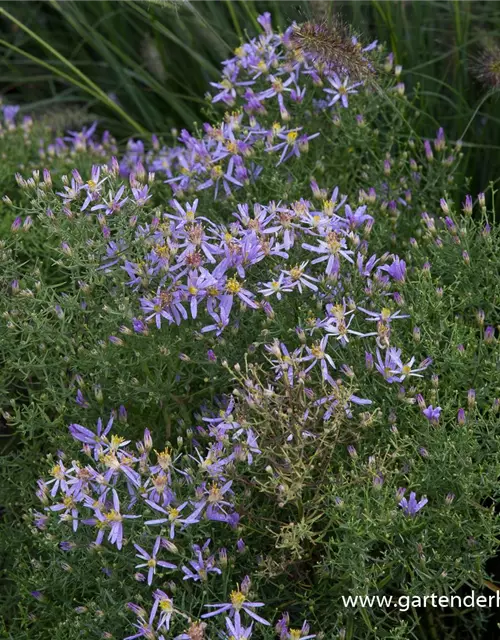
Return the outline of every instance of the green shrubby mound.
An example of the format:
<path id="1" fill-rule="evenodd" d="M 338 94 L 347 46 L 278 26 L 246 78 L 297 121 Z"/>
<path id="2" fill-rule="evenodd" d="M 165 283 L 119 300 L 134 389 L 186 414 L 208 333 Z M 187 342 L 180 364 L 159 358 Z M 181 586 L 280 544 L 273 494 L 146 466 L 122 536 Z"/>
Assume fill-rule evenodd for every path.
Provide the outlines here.
<path id="1" fill-rule="evenodd" d="M 1 243 L 1 402 L 6 447 L 2 472 L 8 583 L 6 633 L 17 638 L 271 639 L 428 637 L 429 629 L 443 637 L 457 624 L 463 637 L 479 637 L 486 620 L 479 612 L 451 620 L 438 609 L 344 605 L 342 597 L 449 595 L 493 586 L 485 564 L 495 555 L 499 530 L 495 509 L 499 466 L 498 309 L 498 231 L 483 193 L 456 210 L 458 191 L 453 178 L 460 159 L 460 143 L 449 144 L 442 129 L 429 141 L 414 135 L 415 106 L 406 98 L 400 69 L 378 43 L 365 46 L 342 25 L 295 24 L 284 33 L 274 33 L 268 14 L 260 17 L 261 35 L 234 51 L 208 101 L 209 121 L 192 134 L 182 130 L 174 146 L 131 140 L 122 156 L 109 136 L 96 143 L 93 129 L 45 144 L 39 167 L 20 174 L 8 205 L 12 231 Z M 34 135 L 12 115 L 6 138 Z"/>

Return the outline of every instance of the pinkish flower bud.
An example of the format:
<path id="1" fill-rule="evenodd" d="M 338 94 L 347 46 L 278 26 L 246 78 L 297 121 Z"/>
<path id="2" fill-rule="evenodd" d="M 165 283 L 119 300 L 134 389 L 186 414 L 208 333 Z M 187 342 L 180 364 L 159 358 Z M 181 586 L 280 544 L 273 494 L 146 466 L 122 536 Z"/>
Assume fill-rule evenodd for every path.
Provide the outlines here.
<path id="1" fill-rule="evenodd" d="M 463 208 L 462 209 L 465 215 L 472 215 L 473 209 L 473 204 L 472 199 L 470 195 L 467 195 L 463 204 Z"/>
<path id="2" fill-rule="evenodd" d="M 492 326 L 487 326 L 484 331 L 484 339 L 485 343 L 490 344 L 494 342 L 495 340 L 495 328 Z"/>
<path id="3" fill-rule="evenodd" d="M 468 404 L 469 408 L 473 408 L 475 406 L 476 400 L 476 393 L 474 389 L 469 389 L 468 394 Z"/>

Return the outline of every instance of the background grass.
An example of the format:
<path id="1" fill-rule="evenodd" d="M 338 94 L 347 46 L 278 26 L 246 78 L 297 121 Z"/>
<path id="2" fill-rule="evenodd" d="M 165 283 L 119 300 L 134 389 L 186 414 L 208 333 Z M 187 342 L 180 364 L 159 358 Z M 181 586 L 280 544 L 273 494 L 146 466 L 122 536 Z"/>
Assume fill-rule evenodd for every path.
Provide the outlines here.
<path id="1" fill-rule="evenodd" d="M 491 96 L 477 109 L 486 93 L 471 73 L 471 62 L 485 42 L 500 41 L 500 2 L 475 0 L 371 1 L 340 2 L 306 1 L 206 1 L 186 2 L 162 0 L 138 1 L 99 1 L 46 0 L 25 3 L 7 2 L 0 3 L 0 90 L 6 102 L 22 104 L 25 112 L 42 112 L 57 115 L 64 109 L 84 106 L 89 117 L 97 117 L 120 139 L 151 132 L 164 133 L 175 127 L 190 127 L 200 116 L 208 83 L 220 74 L 220 63 L 248 32 L 255 33 L 257 14 L 267 10 L 272 11 L 274 22 L 282 27 L 294 20 L 303 20 L 337 10 L 367 39 L 377 38 L 394 51 L 397 63 L 404 65 L 408 90 L 418 98 L 420 133 L 430 134 L 439 124 L 444 127 L 449 138 L 458 139 L 463 136 L 467 175 L 472 177 L 474 190 L 484 189 L 489 181 L 500 178 L 500 115 L 496 98 Z"/>

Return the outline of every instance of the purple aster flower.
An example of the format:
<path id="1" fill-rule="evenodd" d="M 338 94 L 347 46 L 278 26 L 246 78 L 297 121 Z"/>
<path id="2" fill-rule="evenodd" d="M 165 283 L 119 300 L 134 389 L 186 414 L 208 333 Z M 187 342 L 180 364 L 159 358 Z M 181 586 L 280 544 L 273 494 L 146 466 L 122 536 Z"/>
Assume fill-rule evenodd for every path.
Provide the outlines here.
<path id="1" fill-rule="evenodd" d="M 120 511 L 120 503 L 117 492 L 113 488 L 112 493 L 113 498 L 112 501 L 113 508 L 111 510 L 103 512 L 98 508 L 96 508 L 95 513 L 97 519 L 102 525 L 106 525 L 110 530 L 108 537 L 109 542 L 116 545 L 119 551 L 121 550 L 123 543 L 123 521 L 126 519 L 133 519 L 140 518 L 140 515 L 134 515 L 122 514 Z M 104 530 L 101 525 L 99 531 L 97 544 L 100 544 L 104 536 Z M 98 524 L 94 520 L 91 524 Z"/>
<path id="2" fill-rule="evenodd" d="M 143 548 L 136 544 L 133 545 L 139 553 L 135 556 L 147 562 L 138 565 L 134 568 L 139 568 L 148 567 L 148 573 L 147 584 L 151 586 L 153 577 L 156 572 L 156 568 L 157 566 L 169 569 L 176 569 L 177 565 L 156 559 L 159 550 L 162 542 L 161 536 L 157 536 L 155 543 L 151 554 L 147 553 Z"/>
<path id="3" fill-rule="evenodd" d="M 248 602 L 245 594 L 240 590 L 238 589 L 231 592 L 230 597 L 230 602 L 217 604 L 205 605 L 206 608 L 210 608 L 215 610 L 200 616 L 203 618 L 213 617 L 222 613 L 229 612 L 229 618 L 235 618 L 237 613 L 240 614 L 240 611 L 243 611 L 256 621 L 262 624 L 270 626 L 269 622 L 256 614 L 253 610 L 254 608 L 263 607 L 265 603 L 257 602 L 258 603 Z"/>
<path id="4" fill-rule="evenodd" d="M 108 200 L 103 204 L 94 205 L 91 209 L 91 211 L 100 210 L 104 209 L 106 215 L 110 215 L 120 210 L 128 199 L 128 197 L 122 198 L 125 189 L 125 185 L 122 185 L 114 195 L 111 191 L 108 194 Z"/>
<path id="5" fill-rule="evenodd" d="M 221 302 L 221 308 L 224 308 L 229 315 L 233 302 L 233 298 L 235 294 L 246 306 L 255 309 L 259 307 L 252 299 L 255 295 L 243 287 L 243 283 L 239 281 L 236 277 L 226 278 L 225 289 L 227 294 Z"/>
<path id="6" fill-rule="evenodd" d="M 184 574 L 183 580 L 206 581 L 209 573 L 222 574 L 221 570 L 215 566 L 215 556 L 206 556 L 210 543 L 210 539 L 208 539 L 201 548 L 197 543 L 192 546 L 195 555 L 195 559 L 189 561 L 190 567 L 185 566 L 181 567 Z"/>
<path id="7" fill-rule="evenodd" d="M 40 530 L 45 530 L 47 524 L 49 520 L 48 516 L 45 515 L 37 512 L 34 512 L 34 523 L 36 527 Z"/>
<path id="8" fill-rule="evenodd" d="M 64 497 L 63 502 L 55 504 L 48 508 L 51 511 L 60 513 L 60 522 L 72 522 L 72 528 L 75 533 L 78 528 L 78 520 L 79 512 L 77 506 L 77 500 L 73 496 L 68 494 Z M 80 497 L 78 501 L 82 501 Z"/>
<path id="9" fill-rule="evenodd" d="M 403 496 L 398 505 L 402 507 L 404 513 L 409 516 L 413 517 L 428 503 L 428 499 L 425 497 L 421 498 L 417 503 L 415 491 L 410 493 L 410 497 L 411 498 L 407 499 Z M 402 490 L 403 493 L 406 490 Z"/>
<path id="10" fill-rule="evenodd" d="M 348 100 L 348 95 L 358 93 L 356 87 L 360 86 L 363 82 L 359 82 L 349 85 L 349 79 L 348 75 L 342 82 L 337 74 L 338 73 L 333 73 L 331 77 L 329 75 L 327 79 L 332 88 L 328 88 L 324 89 L 324 92 L 332 96 L 328 104 L 329 107 L 335 104 L 336 102 L 341 101 L 343 107 L 347 109 L 349 105 Z"/>
<path id="11" fill-rule="evenodd" d="M 277 151 L 282 151 L 279 161 L 277 162 L 277 166 L 281 164 L 293 156 L 300 157 L 300 151 L 304 149 L 307 145 L 308 141 L 320 136 L 320 132 L 310 135 L 306 135 L 298 136 L 298 132 L 302 130 L 302 126 L 293 130 L 286 132 L 277 133 L 277 138 L 283 141 L 271 146 L 267 147 L 266 151 L 270 152 Z"/>
<path id="12" fill-rule="evenodd" d="M 179 325 L 182 319 L 187 320 L 188 316 L 186 311 L 182 305 L 180 298 L 180 292 L 172 290 L 163 290 L 159 286 L 156 295 L 152 300 L 145 298 L 141 298 L 140 301 L 142 310 L 147 314 L 146 321 L 154 320 L 158 329 L 160 329 L 162 318 L 168 319 L 169 324 L 175 323 Z"/>
<path id="13" fill-rule="evenodd" d="M 181 515 L 182 512 L 189 503 L 185 502 L 177 507 L 169 506 L 165 509 L 151 500 L 144 501 L 153 509 L 165 515 L 167 517 L 146 521 L 145 524 L 148 525 L 169 524 L 170 526 L 169 535 L 172 540 L 175 536 L 175 527 L 182 524 L 186 525 L 189 524 L 193 524 L 199 520 L 191 516 L 188 518 L 182 518 Z"/>
<path id="14" fill-rule="evenodd" d="M 429 407 L 423 409 L 422 412 L 423 414 L 427 419 L 428 420 L 434 424 L 437 424 L 442 410 L 441 407 L 435 407 L 435 408 L 431 405 L 427 406 Z"/>
<path id="15" fill-rule="evenodd" d="M 402 319 L 409 318 L 409 315 L 402 315 L 400 310 L 398 310 L 393 313 L 389 308 L 385 307 L 379 312 L 368 310 L 359 306 L 356 308 L 369 316 L 366 321 L 372 321 L 389 323 L 395 319 Z"/>
<path id="16" fill-rule="evenodd" d="M 148 184 L 139 188 L 132 188 L 132 191 L 135 202 L 138 206 L 143 206 L 152 196 L 148 193 L 149 189 Z"/>
<path id="17" fill-rule="evenodd" d="M 327 261 L 327 265 L 325 271 L 326 275 L 338 275 L 340 268 L 340 263 L 339 256 L 341 256 L 350 263 L 354 263 L 352 257 L 353 251 L 347 249 L 346 240 L 335 231 L 330 231 L 324 240 L 319 240 L 319 246 L 308 244 L 310 243 L 302 243 L 302 247 L 315 253 L 320 254 L 320 257 L 314 259 L 311 263 L 314 264 Z"/>
<path id="18" fill-rule="evenodd" d="M 264 12 L 264 13 L 260 15 L 257 17 L 257 21 L 265 31 L 266 35 L 272 35 L 272 24 L 271 13 L 269 12 Z"/>
<path id="19" fill-rule="evenodd" d="M 280 300 L 282 299 L 282 293 L 288 292 L 292 292 L 292 285 L 291 281 L 287 277 L 285 280 L 285 274 L 281 273 L 277 280 L 275 280 L 265 283 L 263 288 L 259 290 L 259 294 L 260 293 L 266 297 L 268 297 L 272 295 L 276 295 L 277 299 Z"/>
<path id="20" fill-rule="evenodd" d="M 215 331 L 217 337 L 221 335 L 222 331 L 228 326 L 229 322 L 229 313 L 227 310 L 227 306 L 221 305 L 219 312 L 211 311 L 209 313 L 212 318 L 215 322 L 212 324 L 204 326 L 201 330 L 202 333 L 210 332 Z"/>
<path id="21" fill-rule="evenodd" d="M 318 287 L 313 283 L 318 281 L 318 279 L 305 273 L 308 262 L 306 261 L 288 270 L 283 270 L 282 273 L 289 277 L 289 286 L 292 288 L 297 288 L 302 295 L 303 292 L 303 286 L 313 291 L 317 291 Z"/>
<path id="22" fill-rule="evenodd" d="M 300 629 L 296 629 L 290 628 L 290 621 L 288 613 L 284 613 L 282 617 L 278 622 L 275 627 L 276 632 L 279 636 L 279 640 L 311 640 L 317 636 L 313 634 L 309 634 L 310 628 L 306 620 Z"/>
<path id="23" fill-rule="evenodd" d="M 105 428 L 103 430 L 103 423 L 101 418 L 98 419 L 96 431 L 95 433 L 83 426 L 76 423 L 69 424 L 69 431 L 73 438 L 82 442 L 85 444 L 90 446 L 93 451 L 94 459 L 97 460 L 103 451 L 103 447 L 109 444 L 107 436 L 113 425 L 114 417 L 112 413 Z"/>
<path id="24" fill-rule="evenodd" d="M 335 364 L 331 356 L 325 352 L 326 350 L 328 342 L 328 337 L 326 334 L 319 343 L 314 344 L 311 348 L 306 345 L 305 347 L 307 355 L 299 359 L 302 362 L 307 362 L 312 361 L 305 371 L 307 373 L 317 364 L 319 363 L 321 370 L 323 380 L 332 383 L 334 383 L 329 371 L 328 365 L 334 369 L 336 369 Z"/>
<path id="25" fill-rule="evenodd" d="M 85 399 L 81 390 L 79 388 L 77 391 L 75 402 L 80 406 L 85 409 L 89 408 L 89 404 Z"/>
<path id="26" fill-rule="evenodd" d="M 229 634 L 229 639 L 240 640 L 249 640 L 252 635 L 253 622 L 246 628 L 242 625 L 240 613 L 236 610 L 233 621 L 229 616 L 225 619 L 227 630 Z"/>
<path id="27" fill-rule="evenodd" d="M 3 114 L 6 126 L 13 126 L 14 124 L 15 117 L 19 111 L 20 107 L 16 105 L 8 105 L 3 107 Z"/>
<path id="28" fill-rule="evenodd" d="M 395 256 L 391 265 L 384 265 L 378 268 L 386 272 L 397 281 L 401 282 L 405 282 L 406 272 L 406 265 L 405 261 L 400 259 L 399 257 Z"/>
<path id="29" fill-rule="evenodd" d="M 215 164 L 210 168 L 209 179 L 198 185 L 197 192 L 211 187 L 215 187 L 214 192 L 214 199 L 216 201 L 218 194 L 221 181 L 226 197 L 232 196 L 231 185 L 238 187 L 243 186 L 242 182 L 239 181 L 232 175 L 236 164 L 235 157 L 231 157 L 225 170 L 221 165 Z"/>

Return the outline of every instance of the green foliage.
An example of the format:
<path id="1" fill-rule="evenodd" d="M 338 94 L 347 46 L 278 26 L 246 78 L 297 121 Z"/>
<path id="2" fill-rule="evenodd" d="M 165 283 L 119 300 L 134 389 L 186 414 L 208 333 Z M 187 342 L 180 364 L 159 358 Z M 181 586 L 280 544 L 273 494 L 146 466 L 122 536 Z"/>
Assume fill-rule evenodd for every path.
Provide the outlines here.
<path id="1" fill-rule="evenodd" d="M 257 140 L 253 118 L 243 114 L 240 88 L 231 115 L 206 102 L 211 124 L 182 147 L 163 148 L 156 138 L 145 151 L 132 141 L 118 163 L 115 141 L 106 134 L 99 143 L 87 131 L 55 144 L 46 125 L 24 123 L 1 130 L 6 150 L 3 206 L 13 230 L 0 244 L 0 406 L 2 410 L 1 533 L 6 552 L 3 636 L 20 640 L 119 638 L 133 634 L 133 613 L 138 610 L 138 625 L 147 620 L 153 589 L 163 589 L 165 612 L 174 600 L 172 635 L 181 633 L 215 602 L 237 602 L 239 597 L 265 602 L 264 616 L 275 621 L 286 609 L 297 628 L 306 618 L 319 639 L 479 637 L 486 625 L 485 614 L 344 607 L 341 596 L 450 594 L 491 584 L 486 564 L 498 547 L 499 403 L 499 230 L 495 223 L 495 188 L 464 203 L 462 213 L 451 203 L 458 198 L 461 145 L 438 136 L 433 145 L 419 136 L 416 103 L 400 82 L 400 74 L 381 47 L 367 54 L 374 71 L 372 79 L 349 96 L 349 108 L 317 107 L 323 89 L 308 75 L 304 100 L 288 100 L 286 119 L 273 95 L 257 118 L 264 129 Z M 161 549 L 177 568 L 158 571 L 151 588 L 138 573 L 135 543 L 150 551 L 158 535 L 170 540 L 170 521 L 154 529 L 144 522 L 158 516 L 146 499 L 162 477 L 175 495 L 171 504 L 197 516 Z M 189 243 L 201 246 L 201 231 L 235 257 L 257 238 L 259 253 L 239 264 L 215 268 L 208 258 L 202 263 L 221 280 L 199 295 L 197 314 L 191 305 L 199 292 L 188 287 L 182 255 Z M 79 508 L 103 517 L 71 527 L 75 497 L 56 489 L 63 465 L 81 480 L 94 466 L 99 472 L 84 489 Z M 180 579 L 196 545 L 209 538 L 218 574 L 196 582 Z M 215 183 L 227 174 L 230 156 L 261 170 L 257 177 L 215 192 Z M 130 43 L 114 42 L 111 24 L 105 40 L 91 41 L 116 74 L 121 73 L 112 55 L 131 55 Z M 160 5 L 127 4 L 119 19 L 135 30 L 133 18 L 160 16 Z M 113 432 L 90 443 L 72 434 L 114 417 Z M 190 145 L 204 141 L 209 159 L 197 147 L 198 172 L 176 163 Z M 221 334 L 206 329 L 231 296 L 231 321 Z M 109 538 L 119 510 L 140 518 L 124 521 L 123 550 Z M 300 143 L 298 156 L 281 156 L 280 140 L 293 146 L 299 126 L 302 134 L 322 134 Z M 173 291 L 190 314 L 179 320 L 163 315 Z M 236 32 L 242 31 L 241 10 L 253 16 L 253 5 L 226 5 Z M 429 500 L 415 513 L 402 506 L 403 488 Z M 282 297 L 264 293 L 278 281 L 284 269 L 294 274 Z M 318 238 L 324 239 L 339 267 L 315 260 Z M 83 21 L 88 5 L 67 4 L 61 20 Z M 308 53 L 285 45 L 278 64 L 294 64 Z M 191 179 L 172 195 L 162 172 Z M 207 638 L 216 638 L 224 623 L 207 619 Z M 274 629 L 257 625 L 253 637 L 272 640 Z M 400 350 L 401 365 L 381 362 L 392 349 Z M 314 288 L 291 286 L 306 272 Z M 347 220 L 342 193 L 359 218 Z M 252 88 L 262 92 L 270 83 L 264 73 Z M 305 633 L 285 631 L 279 640 L 300 639 Z M 286 228 L 298 235 L 284 252 Z M 87 93 L 96 89 L 58 57 L 84 84 Z M 235 153 L 233 136 L 250 143 Z M 166 36 L 174 30 L 159 23 L 153 29 Z M 222 508 L 212 519 L 204 502 Z M 277 223 L 279 229 L 266 234 L 261 225 Z M 157 103 L 140 116 L 154 119 Z M 226 526 L 234 507 L 241 518 Z M 139 115 L 128 111 L 128 127 Z"/>

